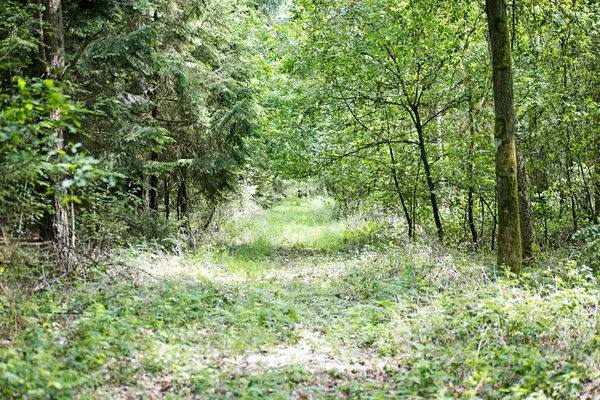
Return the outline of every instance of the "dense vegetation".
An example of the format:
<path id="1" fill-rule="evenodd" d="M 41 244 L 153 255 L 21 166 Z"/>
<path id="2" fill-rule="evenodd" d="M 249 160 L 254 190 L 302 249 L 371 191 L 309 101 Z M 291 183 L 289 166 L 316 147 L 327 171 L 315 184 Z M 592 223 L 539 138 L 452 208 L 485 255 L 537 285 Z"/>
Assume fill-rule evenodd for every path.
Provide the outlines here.
<path id="1" fill-rule="evenodd" d="M 0 389 L 1 398 L 504 398 L 593 399 L 600 396 L 600 327 L 597 320 L 600 269 L 600 6 L 596 1 L 414 0 L 98 0 L 2 0 L 0 7 Z"/>

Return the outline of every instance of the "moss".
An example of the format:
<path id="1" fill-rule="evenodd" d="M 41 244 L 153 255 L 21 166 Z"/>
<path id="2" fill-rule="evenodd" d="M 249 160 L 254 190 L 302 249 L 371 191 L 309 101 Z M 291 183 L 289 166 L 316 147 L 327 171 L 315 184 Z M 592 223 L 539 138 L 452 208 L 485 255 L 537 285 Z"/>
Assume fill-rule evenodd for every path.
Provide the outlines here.
<path id="1" fill-rule="evenodd" d="M 503 118 L 501 118 L 497 117 L 495 121 L 495 139 L 500 140 L 501 140 L 505 137 L 507 128 L 507 121 Z"/>
<path id="2" fill-rule="evenodd" d="M 496 154 L 496 172 L 498 179 L 498 195 L 499 201 L 498 208 L 501 212 L 499 214 L 499 225 L 501 230 L 499 233 L 499 242 L 504 244 L 499 247 L 498 256 L 498 264 L 509 266 L 512 272 L 516 274 L 520 273 L 522 265 L 522 257 L 520 223 L 518 201 L 518 185 L 517 170 L 516 149 L 514 141 L 507 139 L 507 121 L 503 118 L 497 118 L 495 125 L 495 136 L 497 145 Z"/>
<path id="3" fill-rule="evenodd" d="M 507 17 L 497 17 L 494 22 L 499 33 L 500 37 L 500 44 L 493 49 L 493 65 L 495 69 L 502 70 L 509 70 L 512 65 L 512 61 L 510 43 L 510 39 L 509 26 Z"/>
<path id="4" fill-rule="evenodd" d="M 510 142 L 502 141 L 497 149 L 496 166 L 496 172 L 499 177 L 510 178 L 515 181 L 515 197 L 517 194 L 517 168 L 515 152 L 515 146 L 514 142 Z"/>

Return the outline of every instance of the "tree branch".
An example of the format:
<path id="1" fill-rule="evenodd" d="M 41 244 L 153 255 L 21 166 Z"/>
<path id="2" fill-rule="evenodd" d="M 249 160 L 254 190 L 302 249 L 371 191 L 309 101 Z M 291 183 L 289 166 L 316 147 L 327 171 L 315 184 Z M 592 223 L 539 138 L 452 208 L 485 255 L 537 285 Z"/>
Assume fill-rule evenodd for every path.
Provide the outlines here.
<path id="1" fill-rule="evenodd" d="M 67 74 L 70 70 L 74 69 L 78 62 L 81 57 L 89 45 L 104 32 L 104 24 L 101 29 L 96 33 L 89 37 L 81 46 L 79 50 L 69 65 L 64 71 L 60 78 L 62 81 Z"/>

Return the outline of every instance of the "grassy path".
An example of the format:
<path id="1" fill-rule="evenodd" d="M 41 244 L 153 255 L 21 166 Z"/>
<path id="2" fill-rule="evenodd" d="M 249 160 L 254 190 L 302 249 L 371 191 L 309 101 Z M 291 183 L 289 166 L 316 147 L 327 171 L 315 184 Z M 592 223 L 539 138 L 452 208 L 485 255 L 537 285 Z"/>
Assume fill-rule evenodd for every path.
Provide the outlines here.
<path id="1" fill-rule="evenodd" d="M 272 210 L 234 216 L 218 243 L 192 257 L 142 254 L 128 261 L 134 273 L 118 268 L 94 285 L 81 286 L 66 294 L 45 292 L 23 304 L 23 316 L 28 318 L 28 329 L 0 352 L 0 394 L 2 398 L 159 399 L 206 399 L 241 398 L 298 399 L 469 398 L 596 399 L 600 389 L 600 332 L 597 319 L 599 288 L 567 265 L 555 265 L 556 272 L 526 277 L 519 281 L 501 278 L 502 273 L 481 261 L 436 251 L 422 245 L 349 246 L 344 237 L 358 244 L 362 229 L 351 230 L 332 216 L 332 205 L 323 199 L 287 200 Z"/>
<path id="2" fill-rule="evenodd" d="M 178 370 L 163 377 L 165 381 L 173 379 L 173 388 L 168 390 L 174 398 L 196 394 L 200 397 L 264 398 L 340 398 L 361 390 L 361 385 L 374 386 L 376 390 L 367 390 L 371 394 L 385 394 L 386 367 L 395 364 L 391 360 L 376 353 L 374 349 L 378 324 L 391 318 L 387 305 L 392 303 L 401 289 L 409 290 L 411 282 L 390 276 L 376 281 L 368 272 L 388 273 L 378 269 L 378 253 L 345 248 L 343 238 L 345 224 L 333 218 L 331 204 L 321 199 L 306 200 L 289 200 L 271 210 L 236 220 L 229 228 L 226 245 L 202 254 L 196 260 L 164 260 L 149 269 L 156 276 L 194 294 L 199 289 L 223 298 L 223 302 L 210 312 L 215 319 L 208 328 L 203 317 L 196 330 L 193 323 L 184 325 L 176 336 L 177 340 L 148 349 L 144 357 L 176 365 Z M 197 380 L 195 387 L 181 381 L 180 376 Z M 145 393 L 150 388 L 139 388 Z"/>

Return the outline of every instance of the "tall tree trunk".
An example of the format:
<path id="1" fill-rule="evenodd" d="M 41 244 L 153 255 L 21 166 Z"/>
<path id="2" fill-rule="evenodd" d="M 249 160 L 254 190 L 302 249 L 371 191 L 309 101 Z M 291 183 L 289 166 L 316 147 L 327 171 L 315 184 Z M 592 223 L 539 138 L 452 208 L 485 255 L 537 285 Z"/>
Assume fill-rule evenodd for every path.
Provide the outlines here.
<path id="1" fill-rule="evenodd" d="M 414 122 L 418 135 L 421 160 L 424 168 L 430 196 L 430 200 L 433 212 L 434 219 L 437 231 L 437 235 L 440 240 L 443 240 L 443 229 L 437 200 L 436 189 L 431 170 L 431 166 L 429 162 L 427 152 L 424 135 L 423 127 L 417 107 L 413 107 L 414 118 Z"/>
<path id="2" fill-rule="evenodd" d="M 213 203 L 211 211 L 203 227 L 203 231 L 207 231 L 211 224 L 213 220 L 214 216 L 216 212 L 217 206 L 214 204 Z"/>
<path id="3" fill-rule="evenodd" d="M 498 265 L 504 265 L 509 267 L 513 273 L 520 274 L 522 266 L 522 254 L 518 194 L 516 148 L 515 142 L 516 136 L 512 67 L 512 61 L 506 0 L 486 0 L 486 5 L 491 51 L 495 106 L 495 127 L 496 167 L 499 223 L 498 242 Z"/>
<path id="4" fill-rule="evenodd" d="M 525 260 L 529 260 L 535 257 L 539 250 L 534 222 L 534 216 L 530 196 L 530 182 L 526 171 L 525 160 L 518 146 L 517 149 L 518 183 L 519 205 L 520 224 L 523 256 Z"/>
<path id="5" fill-rule="evenodd" d="M 47 25 L 51 30 L 50 32 L 46 31 L 44 36 L 46 49 L 46 60 L 51 78 L 56 79 L 58 78 L 60 71 L 65 66 L 64 53 L 64 28 L 62 12 L 62 5 L 61 0 L 46 0 L 45 5 L 44 18 Z"/>
<path id="6" fill-rule="evenodd" d="M 61 0 L 47 0 L 44 5 L 45 9 L 43 16 L 46 25 L 51 31 L 42 31 L 44 51 L 39 52 L 45 57 L 43 61 L 46 69 L 45 75 L 49 78 L 57 80 L 65 64 L 64 57 L 64 30 Z M 56 190 L 48 199 L 51 205 L 51 210 L 46 210 L 40 222 L 40 238 L 44 240 L 53 241 L 61 254 L 67 254 L 70 246 L 69 220 L 67 206 L 63 203 L 63 199 L 66 194 L 65 190 Z M 56 138 L 55 149 L 64 150 L 64 139 L 63 130 L 59 128 L 56 132 Z M 58 109 L 52 112 L 51 118 L 60 120 L 62 112 Z M 56 182 L 49 182 L 52 186 L 56 186 Z"/>

